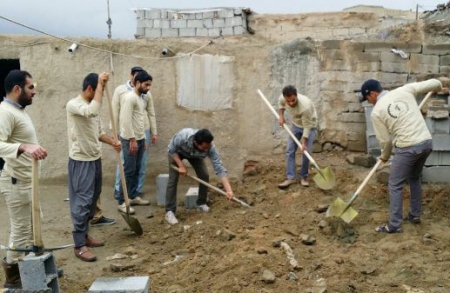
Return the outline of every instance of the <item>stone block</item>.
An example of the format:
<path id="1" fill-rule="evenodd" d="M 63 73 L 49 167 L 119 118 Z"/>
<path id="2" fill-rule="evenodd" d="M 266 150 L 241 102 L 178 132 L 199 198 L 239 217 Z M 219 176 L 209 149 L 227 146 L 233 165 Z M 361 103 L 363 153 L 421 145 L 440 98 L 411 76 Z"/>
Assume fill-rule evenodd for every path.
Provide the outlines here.
<path id="1" fill-rule="evenodd" d="M 206 28 L 197 28 L 196 31 L 196 36 L 201 37 L 208 37 L 209 33 L 207 32 L 210 31 Z"/>
<path id="2" fill-rule="evenodd" d="M 354 60 L 358 62 L 379 62 L 380 60 L 380 52 L 366 52 L 364 53 L 356 53 L 351 56 L 355 58 Z"/>
<path id="3" fill-rule="evenodd" d="M 450 151 L 450 135 L 446 134 L 434 134 L 433 137 L 433 150 L 436 151 Z"/>
<path id="4" fill-rule="evenodd" d="M 450 181 L 450 176 L 447 175 L 450 174 L 450 166 L 434 166 L 432 167 L 424 167 L 423 170 L 423 175 L 422 180 L 423 182 L 434 183 L 449 183 Z"/>
<path id="5" fill-rule="evenodd" d="M 209 37 L 219 37 L 221 34 L 221 29 L 219 28 L 211 28 L 213 29 L 209 29 L 208 34 Z"/>
<path id="6" fill-rule="evenodd" d="M 326 40 L 321 42 L 321 46 L 326 49 L 340 49 L 341 45 L 344 42 L 340 40 Z"/>
<path id="7" fill-rule="evenodd" d="M 187 28 L 187 20 L 183 19 L 174 19 L 169 21 L 171 21 L 171 28 Z"/>
<path id="8" fill-rule="evenodd" d="M 406 53 L 418 53 L 422 52 L 422 45 L 420 44 L 395 43 L 380 42 L 368 42 L 363 44 L 365 45 L 364 50 L 366 52 L 372 52 L 376 51 L 383 52 L 391 52 L 391 49 L 394 48 L 404 51 Z"/>
<path id="9" fill-rule="evenodd" d="M 157 205 L 160 206 L 165 206 L 166 204 L 166 196 L 165 198 L 167 186 L 169 175 L 167 174 L 159 174 L 156 178 L 157 199 Z"/>
<path id="10" fill-rule="evenodd" d="M 422 53 L 424 54 L 443 55 L 449 55 L 450 53 L 450 46 L 447 44 L 435 44 L 433 45 L 425 45 L 424 44 Z"/>
<path id="11" fill-rule="evenodd" d="M 38 256 L 33 253 L 29 253 L 23 260 L 19 262 L 19 268 L 21 279 L 22 284 L 22 288 L 24 292 L 39 292 L 51 289 L 53 293 L 59 293 L 59 286 L 57 273 L 57 269 L 54 257 L 51 253 L 45 253 Z"/>
<path id="12" fill-rule="evenodd" d="M 366 121 L 364 113 L 341 113 L 340 121 L 343 122 L 352 122 L 365 123 Z"/>
<path id="13" fill-rule="evenodd" d="M 359 151 L 363 152 L 366 151 L 366 142 L 363 140 L 359 140 L 355 141 L 348 141 L 347 145 L 347 149 L 350 151 Z"/>
<path id="14" fill-rule="evenodd" d="M 226 18 L 225 19 L 225 27 L 242 26 L 243 22 L 242 17 L 236 16 L 238 17 L 234 16 L 236 17 Z"/>
<path id="15" fill-rule="evenodd" d="M 384 87 L 388 87 L 395 86 L 403 85 L 407 82 L 408 74 L 404 73 L 387 73 L 387 72 L 381 74 L 378 79 Z"/>
<path id="16" fill-rule="evenodd" d="M 205 19 L 210 19 L 217 18 L 217 12 L 213 11 L 207 11 L 209 12 L 204 12 L 202 17 L 205 21 Z"/>
<path id="17" fill-rule="evenodd" d="M 364 140 L 366 138 L 364 133 L 362 132 L 347 132 L 347 139 L 350 140 L 355 141 L 360 140 Z"/>
<path id="18" fill-rule="evenodd" d="M 138 19 L 136 25 L 137 28 L 144 28 L 148 27 L 149 28 L 153 28 L 153 20 L 142 19 Z"/>
<path id="19" fill-rule="evenodd" d="M 170 28 L 172 29 L 162 29 L 162 37 L 178 37 L 179 35 L 179 31 L 180 30 L 176 29 Z"/>
<path id="20" fill-rule="evenodd" d="M 398 73 L 408 73 L 409 71 L 409 67 L 407 62 L 383 62 L 385 61 L 381 62 L 381 71 L 385 72 Z"/>
<path id="21" fill-rule="evenodd" d="M 225 18 L 234 17 L 234 9 L 222 9 L 217 12 L 218 13 L 218 17 L 221 18 Z"/>
<path id="22" fill-rule="evenodd" d="M 348 71 L 351 69 L 350 66 L 346 61 L 342 60 L 330 60 L 330 61 L 325 63 L 325 70 L 340 71 Z"/>
<path id="23" fill-rule="evenodd" d="M 343 51 L 338 49 L 325 49 L 327 50 L 323 50 L 320 55 L 321 55 L 322 58 L 337 60 L 343 60 L 345 59 Z"/>
<path id="24" fill-rule="evenodd" d="M 213 19 L 204 19 L 203 22 L 203 26 L 206 28 L 211 28 L 215 27 L 213 25 Z"/>
<path id="25" fill-rule="evenodd" d="M 432 133 L 437 134 L 449 134 L 450 132 L 450 119 L 446 118 L 448 119 L 434 119 L 434 126 L 433 128 L 434 132 Z M 448 116 L 448 113 L 447 114 Z"/>
<path id="26" fill-rule="evenodd" d="M 233 35 L 234 33 L 233 28 L 231 27 L 224 27 L 222 30 L 222 36 L 226 36 Z"/>
<path id="27" fill-rule="evenodd" d="M 142 28 L 137 27 L 136 30 L 136 34 L 134 35 L 141 37 L 145 36 L 145 28 L 141 27 Z"/>
<path id="28" fill-rule="evenodd" d="M 161 10 L 157 9 L 153 9 L 149 10 L 146 10 L 145 13 L 145 18 L 150 19 L 161 19 Z"/>
<path id="29" fill-rule="evenodd" d="M 138 277 L 105 277 L 97 278 L 91 286 L 88 291 L 88 293 L 148 293 L 150 289 L 150 278 L 147 276 L 142 276 Z"/>
<path id="30" fill-rule="evenodd" d="M 407 63 L 408 61 L 408 59 L 403 59 L 400 55 L 392 53 L 391 51 L 387 52 L 380 52 L 380 58 L 382 62 L 402 62 Z"/>
<path id="31" fill-rule="evenodd" d="M 221 28 L 225 26 L 225 20 L 223 19 L 214 19 L 213 22 L 213 27 L 216 28 Z"/>
<path id="32" fill-rule="evenodd" d="M 241 35 L 245 33 L 246 31 L 246 29 L 242 26 L 237 26 L 233 27 L 234 36 L 235 35 Z"/>
<path id="33" fill-rule="evenodd" d="M 180 28 L 179 31 L 179 36 L 182 37 L 195 37 L 196 35 L 196 29 L 194 28 L 184 28 L 186 29 Z"/>
<path id="34" fill-rule="evenodd" d="M 380 71 L 380 62 L 378 61 L 374 62 L 357 62 L 353 67 L 355 71 L 362 72 L 376 72 Z"/>
<path id="35" fill-rule="evenodd" d="M 234 11 L 234 15 L 237 16 L 241 16 L 243 14 L 243 10 L 240 8 L 235 8 Z"/>
<path id="36" fill-rule="evenodd" d="M 440 56 L 439 61 L 439 65 L 442 66 L 450 66 L 450 55 L 443 55 L 445 56 Z"/>
<path id="37" fill-rule="evenodd" d="M 435 151 L 433 151 L 428 157 L 425 163 L 425 166 L 435 166 L 439 164 L 439 152 Z"/>
<path id="38" fill-rule="evenodd" d="M 347 28 L 338 28 L 336 29 L 332 29 L 332 36 L 338 37 L 341 36 L 348 36 L 349 34 L 349 29 Z"/>
<path id="39" fill-rule="evenodd" d="M 359 112 L 363 113 L 364 111 L 364 110 L 361 103 L 357 102 L 348 102 L 347 107 L 348 107 L 348 111 L 351 112 Z"/>
<path id="40" fill-rule="evenodd" d="M 137 9 L 139 10 L 136 10 L 136 13 L 137 19 L 144 19 L 146 17 L 145 10 L 141 9 Z"/>
<path id="41" fill-rule="evenodd" d="M 161 9 L 161 19 L 168 19 L 168 13 L 169 11 L 165 9 Z"/>
<path id="42" fill-rule="evenodd" d="M 370 149 L 380 149 L 379 141 L 377 139 L 375 135 L 368 135 L 366 139 L 367 144 L 367 148 Z"/>
<path id="43" fill-rule="evenodd" d="M 438 165 L 443 166 L 450 166 L 450 152 L 439 152 L 439 158 Z"/>
<path id="44" fill-rule="evenodd" d="M 347 87 L 347 82 L 345 81 L 328 80 L 324 80 L 320 85 L 320 89 L 324 91 L 337 91 L 342 92 L 346 91 Z"/>
<path id="45" fill-rule="evenodd" d="M 168 19 L 164 20 L 153 20 L 153 27 L 156 28 L 162 28 L 166 29 L 170 28 L 170 20 L 166 20 Z"/>
<path id="46" fill-rule="evenodd" d="M 348 35 L 350 36 L 354 36 L 364 34 L 366 33 L 366 29 L 362 28 L 355 27 L 353 28 L 349 28 Z"/>
<path id="47" fill-rule="evenodd" d="M 450 66 L 440 66 L 439 69 L 439 73 L 450 73 Z"/>
<path id="48" fill-rule="evenodd" d="M 203 19 L 203 14 L 201 13 L 196 13 L 196 19 L 201 20 Z"/>
<path id="49" fill-rule="evenodd" d="M 196 14 L 194 13 L 184 13 L 183 15 L 183 19 L 190 20 L 196 20 Z"/>
<path id="50" fill-rule="evenodd" d="M 197 205 L 198 193 L 199 190 L 198 187 L 191 187 L 186 194 L 185 199 L 185 208 L 188 209 L 196 209 Z"/>
<path id="51" fill-rule="evenodd" d="M 188 20 L 187 23 L 187 27 L 190 28 L 203 28 L 203 20 Z"/>
<path id="52" fill-rule="evenodd" d="M 161 36 L 161 29 L 159 28 L 145 28 L 145 37 L 148 38 L 160 38 Z"/>
<path id="53" fill-rule="evenodd" d="M 411 54 L 410 58 L 410 62 L 414 64 L 420 64 L 435 65 L 439 65 L 440 60 L 439 57 L 440 56 L 433 55 L 415 54 Z"/>

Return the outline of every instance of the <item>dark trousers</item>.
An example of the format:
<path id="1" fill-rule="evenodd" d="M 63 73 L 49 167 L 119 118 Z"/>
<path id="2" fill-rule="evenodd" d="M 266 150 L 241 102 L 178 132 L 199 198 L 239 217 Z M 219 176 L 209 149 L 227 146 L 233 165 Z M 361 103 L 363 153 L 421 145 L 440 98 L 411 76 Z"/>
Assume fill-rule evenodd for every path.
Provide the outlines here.
<path id="1" fill-rule="evenodd" d="M 95 209 L 96 203 L 100 195 L 102 186 L 102 168 L 101 159 L 93 161 L 77 161 L 69 158 L 68 168 L 69 182 L 68 181 L 71 217 L 73 224 L 73 237 L 76 249 L 85 245 L 85 240 L 88 234 L 88 221 L 93 217 Z"/>
<path id="2" fill-rule="evenodd" d="M 179 176 L 179 172 L 169 167 L 169 175 L 166 193 L 166 211 L 171 211 L 175 213 L 177 206 L 177 187 Z M 198 178 L 202 179 L 204 181 L 209 182 L 209 176 L 206 164 L 205 165 L 204 159 L 187 159 L 194 169 Z M 201 205 L 206 204 L 207 198 L 207 192 L 208 188 L 202 184 L 199 184 L 199 192 L 198 196 L 197 205 Z M 169 166 L 173 165 L 177 166 L 173 160 L 169 155 Z M 183 159 L 181 155 L 179 159 Z"/>
<path id="3" fill-rule="evenodd" d="M 129 198 L 133 200 L 138 194 L 137 192 L 141 163 L 144 151 L 145 143 L 145 139 L 137 140 L 138 149 L 135 154 L 130 154 L 130 141 L 119 137 L 122 145 L 123 159 L 123 164 L 128 194 Z M 116 199 L 120 205 L 124 203 L 123 193 L 123 189 L 122 184 L 120 184 L 119 193 L 114 195 Z"/>

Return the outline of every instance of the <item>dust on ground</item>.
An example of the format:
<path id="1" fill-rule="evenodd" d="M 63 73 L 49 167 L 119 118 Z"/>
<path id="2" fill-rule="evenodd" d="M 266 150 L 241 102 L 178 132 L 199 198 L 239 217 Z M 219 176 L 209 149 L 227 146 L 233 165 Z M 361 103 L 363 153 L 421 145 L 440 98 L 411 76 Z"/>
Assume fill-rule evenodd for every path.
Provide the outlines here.
<path id="1" fill-rule="evenodd" d="M 259 160 L 252 167 L 250 174 L 241 181 L 232 180 L 236 195 L 254 206 L 250 210 L 213 193 L 209 194 L 211 210 L 209 214 L 184 209 L 181 200 L 177 215 L 180 221 L 179 225 L 169 226 L 164 220 L 164 208 L 156 206 L 154 176 L 149 177 L 149 186 L 144 197 L 153 201 L 151 207 L 136 207 L 137 217 L 144 229 L 144 235 L 138 237 L 131 232 L 116 211 L 117 206 L 112 197 L 111 183 L 104 183 L 102 202 L 105 215 L 117 218 L 116 225 L 91 228 L 91 235 L 106 240 L 106 247 L 93 249 L 99 260 L 93 263 L 85 263 L 74 257 L 72 248 L 54 252 L 58 265 L 65 270 L 65 276 L 60 279 L 60 291 L 67 293 L 86 292 L 97 277 L 151 276 L 151 292 L 186 293 L 201 292 L 326 292 L 407 292 L 407 286 L 429 292 L 450 292 L 450 229 L 448 212 L 450 207 L 449 195 L 450 187 L 437 185 L 425 185 L 423 195 L 423 212 L 421 225 L 403 224 L 404 233 L 391 235 L 377 234 L 373 229 L 388 220 L 389 202 L 387 187 L 371 180 L 353 206 L 360 215 L 348 225 L 336 218 L 325 218 L 324 208 L 338 196 L 347 201 L 370 169 L 346 164 L 344 153 L 326 152 L 314 155 L 320 166 L 331 165 L 336 175 L 336 186 L 330 191 L 319 190 L 313 183 L 308 189 L 297 184 L 280 191 L 276 185 L 284 179 L 284 155 L 276 155 Z M 65 184 L 41 185 L 40 191 L 44 216 L 43 224 L 43 240 L 48 247 L 72 243 L 70 217 Z M 1 229 L 0 242 L 5 245 L 9 226 L 6 208 L 2 198 L 0 218 L 4 224 Z M 283 248 L 282 241 L 289 245 L 298 264 L 292 267 Z M 184 194 L 187 188 L 197 184 L 188 178 L 182 178 L 178 194 Z M 106 259 L 118 253 L 125 254 L 127 258 L 110 261 Z M 408 192 L 406 188 L 404 210 L 409 207 Z M 264 273 L 269 276 L 266 281 L 261 280 Z"/>

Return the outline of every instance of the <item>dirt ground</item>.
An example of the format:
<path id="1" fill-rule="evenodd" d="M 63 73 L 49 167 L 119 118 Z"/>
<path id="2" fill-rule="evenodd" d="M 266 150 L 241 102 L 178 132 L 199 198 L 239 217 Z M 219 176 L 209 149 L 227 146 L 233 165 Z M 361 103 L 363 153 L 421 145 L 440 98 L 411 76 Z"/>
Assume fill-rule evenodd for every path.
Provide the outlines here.
<path id="1" fill-rule="evenodd" d="M 368 172 L 366 168 L 348 165 L 345 160 L 345 153 L 332 151 L 314 155 L 321 166 L 330 165 L 336 174 L 337 184 L 331 191 L 322 191 L 313 184 L 308 189 L 295 184 L 286 190 L 279 190 L 276 185 L 284 179 L 284 155 L 277 155 L 259 160 L 254 171 L 242 181 L 232 180 L 236 195 L 254 206 L 251 210 L 228 201 L 223 196 L 210 192 L 211 210 L 208 214 L 184 209 L 181 202 L 178 212 L 180 224 L 170 227 L 164 220 L 164 208 L 156 206 L 154 179 L 156 174 L 149 176 L 145 197 L 154 203 L 149 207 L 137 207 L 137 217 L 145 230 L 144 235 L 138 237 L 132 233 L 117 212 L 110 182 L 105 182 L 102 197 L 105 216 L 117 218 L 116 225 L 91 228 L 91 236 L 107 240 L 106 247 L 93 249 L 99 260 L 93 263 L 85 263 L 74 257 L 72 248 L 54 252 L 58 265 L 64 269 L 66 275 L 60 279 L 61 293 L 85 293 L 97 277 L 151 276 L 151 292 L 191 293 L 196 292 L 335 292 L 345 293 L 370 292 L 450 292 L 450 223 L 448 213 L 450 206 L 448 186 L 428 185 L 424 186 L 422 223 L 418 225 L 403 224 L 404 233 L 391 235 L 377 234 L 373 228 L 387 221 L 389 202 L 387 188 L 371 180 L 353 206 L 360 215 L 348 225 L 339 219 L 326 217 L 317 207 L 330 204 L 337 195 L 347 201 Z M 44 213 L 43 238 L 46 245 L 51 246 L 72 243 L 71 224 L 66 185 L 62 183 L 42 184 L 40 191 Z M 0 218 L 1 222 L 0 243 L 6 244 L 9 223 L 3 198 L 0 202 Z M 291 265 L 279 241 L 289 244 L 299 265 L 294 269 Z M 180 185 L 179 194 L 184 194 L 189 186 L 197 185 L 190 178 L 184 178 Z M 265 270 L 271 271 L 277 279 L 272 283 L 261 281 Z M 315 238 L 316 242 L 309 246 L 301 243 L 305 235 Z M 118 253 L 127 254 L 128 258 L 110 261 L 106 259 Z M 406 189 L 404 209 L 409 207 L 408 193 Z M 111 267 L 121 267 L 126 270 L 114 272 Z"/>

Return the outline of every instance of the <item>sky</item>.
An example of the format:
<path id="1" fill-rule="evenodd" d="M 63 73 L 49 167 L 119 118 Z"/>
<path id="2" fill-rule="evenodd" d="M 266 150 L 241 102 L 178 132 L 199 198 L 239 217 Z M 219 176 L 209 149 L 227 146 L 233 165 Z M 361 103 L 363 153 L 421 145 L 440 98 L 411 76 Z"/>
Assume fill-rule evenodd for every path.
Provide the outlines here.
<path id="1" fill-rule="evenodd" d="M 131 8 L 147 8 L 196 9 L 218 7 L 248 7 L 260 14 L 293 14 L 315 12 L 324 12 L 339 11 L 344 8 L 360 4 L 369 5 L 378 5 L 387 8 L 409 10 L 415 11 L 417 3 L 419 7 L 419 11 L 432 10 L 440 3 L 446 3 L 446 0 L 378 0 L 374 1 L 362 0 L 316 0 L 312 1 L 296 0 L 194 0 L 190 1 L 174 0 L 155 1 L 147 0 L 109 0 L 112 23 L 112 39 L 133 39 L 136 29 L 136 15 Z M 60 37 L 82 37 L 107 38 L 108 31 L 107 20 L 107 0 L 22 0 L 18 1 L 6 0 L 0 0 L 0 16 L 8 18 L 15 21 Z M 11 23 L 0 18 L 0 34 L 37 34 L 30 30 Z"/>

